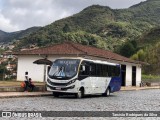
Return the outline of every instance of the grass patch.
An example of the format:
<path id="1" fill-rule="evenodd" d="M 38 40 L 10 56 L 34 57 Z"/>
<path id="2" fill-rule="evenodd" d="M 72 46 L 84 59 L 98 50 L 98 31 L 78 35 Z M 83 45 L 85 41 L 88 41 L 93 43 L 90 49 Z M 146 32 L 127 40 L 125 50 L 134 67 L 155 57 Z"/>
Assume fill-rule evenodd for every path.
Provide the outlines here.
<path id="1" fill-rule="evenodd" d="M 147 82 L 160 82 L 160 76 L 152 75 L 142 75 L 142 81 Z"/>

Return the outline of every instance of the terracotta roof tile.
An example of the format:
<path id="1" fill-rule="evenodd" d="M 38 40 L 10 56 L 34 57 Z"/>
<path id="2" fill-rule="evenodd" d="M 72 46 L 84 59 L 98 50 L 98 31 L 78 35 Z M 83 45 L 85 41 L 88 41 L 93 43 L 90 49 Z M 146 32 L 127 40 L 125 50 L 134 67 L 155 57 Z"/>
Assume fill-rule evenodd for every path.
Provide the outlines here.
<path id="1" fill-rule="evenodd" d="M 41 48 L 30 50 L 26 50 L 15 53 L 12 54 L 17 55 L 34 55 L 38 54 L 45 55 L 65 55 L 63 54 L 72 55 L 87 55 L 99 57 L 107 59 L 115 60 L 120 61 L 128 62 L 132 63 L 136 63 L 139 64 L 139 62 L 137 61 L 132 60 L 123 56 L 117 54 L 110 51 L 105 50 L 89 46 L 83 45 L 77 43 L 65 42 L 65 43 L 53 45 L 51 46 Z"/>
<path id="2" fill-rule="evenodd" d="M 19 55 L 32 55 L 41 54 L 50 55 L 57 54 L 55 55 L 60 54 L 84 54 L 83 52 L 77 49 L 75 49 L 75 47 L 68 43 L 63 43 L 65 44 L 58 44 L 46 47 L 36 49 L 30 50 L 26 50 L 15 53 L 12 54 Z"/>
<path id="3" fill-rule="evenodd" d="M 112 52 L 107 50 L 97 48 L 89 46 L 86 46 L 79 44 L 74 43 L 73 45 L 77 47 L 78 49 L 82 50 L 82 51 L 87 53 L 87 55 L 95 56 L 104 58 L 114 60 L 122 61 L 127 62 L 136 63 L 139 61 L 135 61 L 125 57 Z"/>

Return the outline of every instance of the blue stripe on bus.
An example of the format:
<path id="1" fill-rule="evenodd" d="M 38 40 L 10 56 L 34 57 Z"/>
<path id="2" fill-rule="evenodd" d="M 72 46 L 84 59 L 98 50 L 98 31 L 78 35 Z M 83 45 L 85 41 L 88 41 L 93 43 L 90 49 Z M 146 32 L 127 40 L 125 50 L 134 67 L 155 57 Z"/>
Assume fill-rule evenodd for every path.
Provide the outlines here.
<path id="1" fill-rule="evenodd" d="M 110 87 L 111 92 L 119 91 L 121 87 L 121 77 L 112 77 L 109 85 Z"/>

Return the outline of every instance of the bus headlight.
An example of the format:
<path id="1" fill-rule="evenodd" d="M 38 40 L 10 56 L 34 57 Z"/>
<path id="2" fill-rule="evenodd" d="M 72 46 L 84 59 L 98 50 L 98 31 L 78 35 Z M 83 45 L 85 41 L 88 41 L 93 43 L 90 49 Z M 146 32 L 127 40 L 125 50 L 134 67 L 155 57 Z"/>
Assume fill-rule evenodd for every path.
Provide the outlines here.
<path id="1" fill-rule="evenodd" d="M 70 84 L 74 83 L 76 80 L 76 79 L 72 80 L 68 83 Z"/>

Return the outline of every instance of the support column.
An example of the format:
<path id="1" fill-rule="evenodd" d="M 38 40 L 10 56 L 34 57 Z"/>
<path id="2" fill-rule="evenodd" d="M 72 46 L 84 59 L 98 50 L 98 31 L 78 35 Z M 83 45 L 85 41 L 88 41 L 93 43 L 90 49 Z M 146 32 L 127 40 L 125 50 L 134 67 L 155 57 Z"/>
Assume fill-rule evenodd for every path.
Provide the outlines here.
<path id="1" fill-rule="evenodd" d="M 130 64 L 126 65 L 126 86 L 132 86 L 132 65 L 128 65 Z"/>
<path id="2" fill-rule="evenodd" d="M 141 82 L 141 66 L 140 65 L 136 67 L 136 86 L 139 86 Z"/>

